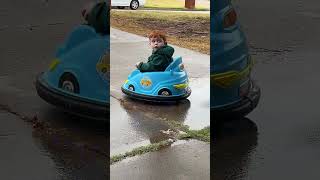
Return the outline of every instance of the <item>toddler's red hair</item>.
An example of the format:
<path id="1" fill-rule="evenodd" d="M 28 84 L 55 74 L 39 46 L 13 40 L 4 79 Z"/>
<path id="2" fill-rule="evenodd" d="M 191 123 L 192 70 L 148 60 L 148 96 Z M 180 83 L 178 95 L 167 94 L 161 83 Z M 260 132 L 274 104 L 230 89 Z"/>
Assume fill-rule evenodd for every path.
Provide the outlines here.
<path id="1" fill-rule="evenodd" d="M 157 31 L 152 31 L 148 36 L 149 40 L 151 38 L 159 38 L 163 39 L 164 42 L 167 43 L 166 37 L 164 33 L 165 32 Z"/>

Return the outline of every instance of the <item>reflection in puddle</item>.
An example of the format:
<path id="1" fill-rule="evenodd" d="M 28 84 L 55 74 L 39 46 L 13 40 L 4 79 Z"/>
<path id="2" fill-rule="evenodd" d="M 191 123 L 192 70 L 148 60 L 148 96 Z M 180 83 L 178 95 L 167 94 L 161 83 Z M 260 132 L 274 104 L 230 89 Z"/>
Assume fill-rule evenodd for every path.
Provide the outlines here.
<path id="1" fill-rule="evenodd" d="M 56 129 L 52 129 L 45 126 L 34 129 L 32 135 L 34 139 L 42 150 L 42 154 L 49 157 L 53 160 L 56 165 L 58 173 L 63 177 L 69 179 L 82 179 L 80 178 L 88 179 L 107 178 L 107 170 L 104 165 L 107 163 L 108 155 L 105 151 L 104 147 L 106 143 L 101 145 L 101 146 L 88 143 L 83 139 L 79 140 L 78 137 L 72 135 L 65 130 Z"/>
<path id="2" fill-rule="evenodd" d="M 192 90 L 192 94 L 191 95 L 188 99 L 189 99 L 191 103 L 191 107 L 188 111 L 188 113 L 185 117 L 184 124 L 188 125 L 191 129 L 198 130 L 208 126 L 210 126 L 210 80 L 206 78 L 203 78 L 199 79 L 191 79 L 190 82 L 190 86 Z"/>
<path id="3" fill-rule="evenodd" d="M 32 128 L 20 119 L 13 115 L 0 109 L 0 118 L 1 122 L 0 131 L 0 145 L 1 149 L 0 160 L 0 169 L 1 179 L 25 179 L 25 177 L 32 179 L 56 179 L 60 177 L 58 172 L 59 168 L 52 160 L 47 152 L 42 148 L 37 146 L 37 144 L 34 139 L 30 134 Z"/>
<path id="4" fill-rule="evenodd" d="M 114 98 L 111 98 L 111 102 L 113 104 L 111 107 L 111 112 L 112 112 L 110 125 L 111 127 L 111 133 L 110 137 L 111 141 L 111 155 L 131 150 L 142 145 L 147 145 L 151 143 L 156 143 L 168 139 L 170 136 L 160 132 L 162 130 L 166 130 L 170 128 L 165 121 L 176 121 L 182 124 L 187 113 L 191 103 L 187 100 L 179 103 L 169 104 L 152 104 L 144 102 L 131 100 L 126 98 L 119 104 Z M 179 117 L 172 120 L 172 116 L 176 116 Z M 177 116 L 177 112 L 179 112 L 178 116 Z"/>
<path id="5" fill-rule="evenodd" d="M 214 170 L 214 179 L 231 179 L 235 180 L 246 179 L 248 170 L 250 163 L 250 158 L 254 155 L 257 144 L 257 127 L 255 123 L 250 120 L 245 118 L 237 120 L 225 122 L 220 122 L 214 125 L 213 152 L 211 156 L 213 165 L 215 163 Z"/>
<path id="6" fill-rule="evenodd" d="M 210 125 L 210 86 L 209 79 L 196 79 L 190 80 L 190 85 L 192 92 L 191 96 L 187 99 L 174 103 L 167 104 L 163 103 L 162 104 L 152 103 L 130 99 L 126 95 L 121 103 L 123 108 L 128 112 L 128 111 L 136 113 L 150 118 L 151 119 L 156 119 L 172 121 L 176 121 L 188 125 L 192 129 L 198 130 Z M 136 114 L 132 116 L 137 116 Z"/>
<path id="7" fill-rule="evenodd" d="M 148 132 L 146 132 L 139 130 L 139 127 L 144 125 L 141 121 L 143 122 L 143 119 L 138 118 L 138 121 L 131 121 L 131 119 L 127 112 L 122 108 L 121 107 L 117 100 L 113 98 L 110 98 L 111 104 L 110 108 L 110 112 L 112 112 L 110 118 L 110 153 L 113 154 L 118 154 L 117 150 L 120 150 L 122 152 L 130 149 L 125 148 L 130 144 L 139 144 L 140 142 L 144 142 L 149 141 L 149 139 Z M 161 130 L 158 128 L 161 124 L 157 123 L 157 121 L 155 121 L 155 127 L 149 129 L 151 130 L 148 131 L 155 132 Z"/>

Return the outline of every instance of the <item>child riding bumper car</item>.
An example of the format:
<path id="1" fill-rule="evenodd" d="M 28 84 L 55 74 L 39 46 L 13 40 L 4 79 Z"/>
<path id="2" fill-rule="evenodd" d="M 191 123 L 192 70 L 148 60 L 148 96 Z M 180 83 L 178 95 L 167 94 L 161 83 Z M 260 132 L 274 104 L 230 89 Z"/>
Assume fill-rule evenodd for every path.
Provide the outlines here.
<path id="1" fill-rule="evenodd" d="M 176 101 L 184 99 L 190 96 L 191 90 L 188 84 L 188 77 L 187 73 L 184 68 L 181 57 L 179 57 L 174 59 L 172 63 L 162 72 L 141 72 L 137 69 L 132 72 L 121 88 L 123 93 L 124 93 L 130 97 L 137 99 L 149 101 L 159 101 L 157 102 L 166 101 Z"/>

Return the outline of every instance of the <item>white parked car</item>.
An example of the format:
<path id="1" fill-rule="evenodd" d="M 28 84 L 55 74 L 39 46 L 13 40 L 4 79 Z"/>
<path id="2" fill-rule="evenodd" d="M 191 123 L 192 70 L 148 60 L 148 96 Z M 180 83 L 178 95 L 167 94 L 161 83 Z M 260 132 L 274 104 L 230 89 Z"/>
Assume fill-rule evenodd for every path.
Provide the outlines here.
<path id="1" fill-rule="evenodd" d="M 111 0 L 111 6 L 114 7 L 118 7 L 120 9 L 124 9 L 126 7 L 130 7 L 130 9 L 135 10 L 139 8 L 140 6 L 144 6 L 145 2 L 145 0 Z"/>

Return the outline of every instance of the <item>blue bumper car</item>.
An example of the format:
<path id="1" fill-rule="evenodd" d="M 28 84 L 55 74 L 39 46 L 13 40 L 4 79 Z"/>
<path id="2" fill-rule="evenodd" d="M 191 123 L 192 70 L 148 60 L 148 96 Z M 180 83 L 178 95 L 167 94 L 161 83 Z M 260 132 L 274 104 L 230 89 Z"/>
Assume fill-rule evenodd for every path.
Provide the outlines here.
<path id="1" fill-rule="evenodd" d="M 109 35 L 104 35 L 96 33 L 95 29 L 86 25 L 80 25 L 69 35 L 63 45 L 58 49 L 54 58 L 48 70 L 38 75 L 36 82 L 36 87 L 38 95 L 47 102 L 62 108 L 66 111 L 89 118 L 106 120 L 109 108 L 109 64 L 110 60 L 109 51 Z"/>
<path id="2" fill-rule="evenodd" d="M 178 101 L 186 98 L 190 96 L 191 90 L 188 84 L 188 77 L 187 73 L 184 68 L 181 57 L 176 57 L 173 61 L 163 72 L 143 72 L 143 73 L 136 69 L 128 77 L 128 78 L 122 86 L 122 92 L 130 97 L 141 100 L 159 102 L 174 101 Z"/>
<path id="3" fill-rule="evenodd" d="M 245 36 L 240 27 L 240 25 L 237 19 L 237 14 L 229 0 L 218 0 L 213 3 L 211 14 L 212 21 L 211 26 L 212 32 L 211 39 L 212 49 L 210 73 L 211 75 L 211 114 L 215 117 L 241 117 L 245 116 L 253 110 L 258 104 L 260 97 L 260 87 L 252 80 L 251 73 L 254 63 L 250 55 L 247 42 Z"/>

